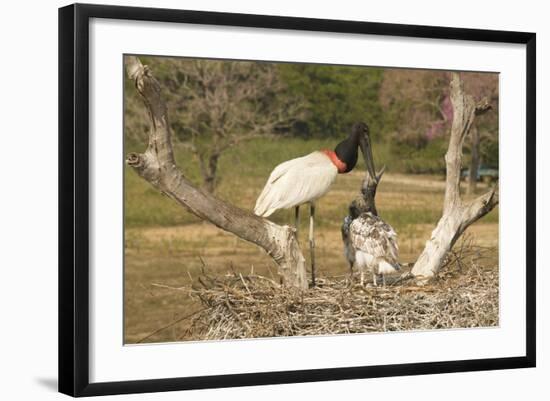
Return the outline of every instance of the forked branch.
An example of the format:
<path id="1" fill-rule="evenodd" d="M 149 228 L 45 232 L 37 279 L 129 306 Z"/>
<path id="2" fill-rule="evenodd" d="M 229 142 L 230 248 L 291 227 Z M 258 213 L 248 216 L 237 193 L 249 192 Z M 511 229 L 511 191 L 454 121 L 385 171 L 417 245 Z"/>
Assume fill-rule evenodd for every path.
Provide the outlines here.
<path id="1" fill-rule="evenodd" d="M 412 273 L 422 284 L 432 278 L 439 270 L 442 265 L 447 254 L 460 236 L 468 226 L 491 211 L 498 204 L 499 198 L 498 185 L 485 194 L 469 202 L 464 202 L 460 195 L 460 175 L 462 163 L 462 150 L 465 138 L 469 134 L 476 116 L 488 111 L 491 107 L 487 99 L 477 104 L 472 96 L 465 93 L 458 73 L 453 73 L 450 88 L 454 115 L 448 149 L 445 157 L 446 165 L 446 183 L 443 214 L 420 256 L 412 269 Z"/>
<path id="2" fill-rule="evenodd" d="M 141 96 L 148 111 L 150 126 L 148 146 L 144 153 L 132 153 L 127 156 L 127 162 L 138 174 L 161 192 L 174 200 L 201 219 L 208 221 L 220 228 L 261 247 L 272 257 L 279 267 L 279 272 L 287 285 L 301 289 L 307 288 L 305 262 L 292 228 L 288 226 L 280 226 L 224 201 L 207 192 L 197 188 L 187 180 L 176 164 L 173 151 L 166 104 L 163 99 L 160 86 L 149 68 L 143 65 L 136 56 L 126 56 L 125 64 L 128 77 L 134 81 L 136 89 Z"/>

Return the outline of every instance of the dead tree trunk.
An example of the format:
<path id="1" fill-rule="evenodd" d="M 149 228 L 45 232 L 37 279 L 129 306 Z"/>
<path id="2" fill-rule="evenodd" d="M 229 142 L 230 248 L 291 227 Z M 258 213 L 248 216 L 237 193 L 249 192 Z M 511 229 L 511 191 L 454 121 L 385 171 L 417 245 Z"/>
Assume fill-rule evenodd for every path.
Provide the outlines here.
<path id="1" fill-rule="evenodd" d="M 295 236 L 294 229 L 288 226 L 280 226 L 219 199 L 213 195 L 197 188 L 188 181 L 176 165 L 172 145 L 166 105 L 161 95 L 160 86 L 147 66 L 143 66 L 138 58 L 133 56 L 126 56 L 125 64 L 128 77 L 134 81 L 147 109 L 150 121 L 149 142 L 145 152 L 141 154 L 131 153 L 127 156 L 127 164 L 154 187 L 183 206 L 198 217 L 261 247 L 271 256 L 278 265 L 280 274 L 287 285 L 301 289 L 307 289 L 305 261 Z"/>
<path id="2" fill-rule="evenodd" d="M 469 171 L 468 194 L 474 194 L 476 190 L 477 184 L 478 175 L 478 171 L 480 164 L 479 151 L 480 139 L 479 132 L 477 127 L 473 126 L 471 132 L 471 159 Z"/>
<path id="3" fill-rule="evenodd" d="M 460 236 L 468 226 L 492 210 L 498 203 L 499 198 L 498 185 L 485 194 L 469 202 L 463 202 L 460 196 L 460 173 L 462 161 L 462 149 L 465 138 L 471 130 L 475 116 L 484 113 L 491 107 L 486 100 L 480 104 L 476 104 L 473 97 L 464 93 L 461 80 L 457 73 L 453 73 L 451 83 L 451 99 L 454 111 L 454 115 L 448 149 L 445 157 L 446 165 L 446 184 L 443 214 L 421 254 L 414 265 L 412 273 L 420 283 L 424 283 L 433 278 L 442 265 L 447 254 Z"/>

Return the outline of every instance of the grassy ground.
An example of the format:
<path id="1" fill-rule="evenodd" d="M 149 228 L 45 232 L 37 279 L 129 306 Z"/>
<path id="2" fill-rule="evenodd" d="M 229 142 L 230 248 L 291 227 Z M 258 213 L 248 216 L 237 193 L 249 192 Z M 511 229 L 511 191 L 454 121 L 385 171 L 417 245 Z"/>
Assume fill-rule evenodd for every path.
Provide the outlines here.
<path id="1" fill-rule="evenodd" d="M 211 272 L 222 275 L 231 270 L 246 273 L 254 272 L 269 277 L 276 277 L 276 267 L 267 255 L 260 249 L 197 219 L 172 201 L 158 193 L 128 168 L 125 175 L 125 214 L 125 341 L 132 344 L 141 340 L 156 342 L 179 340 L 185 323 L 160 329 L 200 308 L 200 304 L 183 293 L 169 290 L 157 284 L 175 287 L 188 286 L 200 273 L 205 264 Z M 430 234 L 441 213 L 444 185 L 443 177 L 393 174 L 389 168 L 380 185 L 377 200 L 380 215 L 398 232 L 402 263 L 414 261 Z M 334 148 L 333 141 L 287 139 L 275 141 L 255 141 L 233 150 L 221 158 L 221 178 L 218 196 L 250 211 L 272 168 L 280 162 L 320 148 Z M 346 274 L 348 268 L 342 254 L 340 227 L 342 219 L 347 213 L 347 208 L 360 186 L 364 170 L 360 164 L 355 172 L 339 176 L 331 191 L 318 202 L 316 220 L 318 275 L 331 276 Z M 477 246 L 498 247 L 498 210 L 495 210 L 468 229 Z M 199 176 L 195 161 L 182 151 L 176 151 L 178 162 L 188 177 L 199 183 Z M 293 221 L 293 211 L 279 211 L 271 217 L 277 223 L 289 223 Z M 306 246 L 307 210 L 303 208 L 300 242 Z M 383 147 L 377 154 L 375 149 L 375 159 L 380 166 L 388 159 Z M 486 262 L 490 268 L 498 269 L 496 253 L 493 260 Z M 141 150 L 137 146 L 127 145 L 127 151 Z M 310 256 L 306 247 L 303 255 Z"/>

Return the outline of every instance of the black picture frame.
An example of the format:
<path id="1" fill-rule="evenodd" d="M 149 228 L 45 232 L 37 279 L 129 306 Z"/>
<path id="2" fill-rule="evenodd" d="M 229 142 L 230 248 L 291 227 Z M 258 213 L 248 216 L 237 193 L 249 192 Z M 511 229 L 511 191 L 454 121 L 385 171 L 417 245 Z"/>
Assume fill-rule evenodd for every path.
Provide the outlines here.
<path id="1" fill-rule="evenodd" d="M 535 273 L 536 225 L 535 185 L 536 104 L 536 34 L 532 33 L 333 20 L 257 15 L 98 5 L 75 4 L 59 8 L 59 391 L 72 396 L 84 396 L 228 387 L 396 376 L 535 367 L 536 361 Z M 524 44 L 526 48 L 526 133 L 527 156 L 526 263 L 526 351 L 524 356 L 504 358 L 448 361 L 375 366 L 358 366 L 338 368 L 187 377 L 115 382 L 90 383 L 89 376 L 89 192 L 88 104 L 89 88 L 89 23 L 91 18 L 150 21 L 245 27 L 427 38 Z"/>

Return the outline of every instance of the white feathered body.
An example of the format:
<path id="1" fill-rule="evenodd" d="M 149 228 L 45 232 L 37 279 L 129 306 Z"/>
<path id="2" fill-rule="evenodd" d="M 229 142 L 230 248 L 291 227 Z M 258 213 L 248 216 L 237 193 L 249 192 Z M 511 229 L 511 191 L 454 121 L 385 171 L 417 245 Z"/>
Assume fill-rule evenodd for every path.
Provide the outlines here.
<path id="1" fill-rule="evenodd" d="M 338 169 L 328 156 L 319 150 L 304 156 L 286 161 L 276 166 L 269 177 L 265 186 L 257 200 L 254 211 L 256 215 L 265 217 L 269 216 L 277 210 L 291 208 L 309 202 L 313 202 L 321 197 L 327 192 L 338 174 Z"/>
<path id="2" fill-rule="evenodd" d="M 365 271 L 369 271 L 375 275 L 383 275 L 395 272 L 401 269 L 398 260 L 398 250 L 397 235 L 393 228 L 379 217 L 367 211 L 349 223 L 348 243 L 344 237 L 345 247 L 345 253 L 350 263 L 355 263 L 360 272 L 362 277 Z M 349 254 L 353 253 L 353 261 L 350 261 Z"/>

